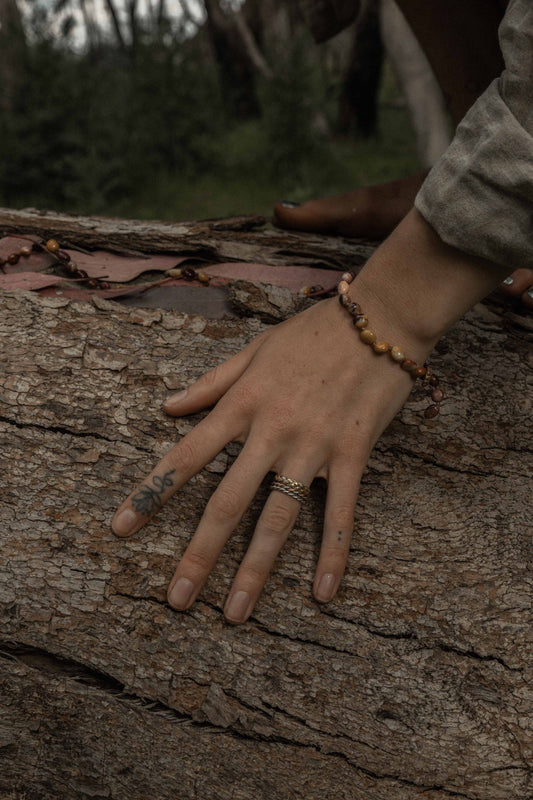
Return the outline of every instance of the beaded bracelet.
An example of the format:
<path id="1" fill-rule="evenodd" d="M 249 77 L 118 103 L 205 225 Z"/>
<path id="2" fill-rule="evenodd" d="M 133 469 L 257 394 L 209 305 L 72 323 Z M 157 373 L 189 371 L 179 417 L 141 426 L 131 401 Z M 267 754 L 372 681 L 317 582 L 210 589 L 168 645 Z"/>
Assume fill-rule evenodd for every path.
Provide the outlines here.
<path id="1" fill-rule="evenodd" d="M 430 391 L 433 404 L 427 407 L 424 412 L 424 417 L 428 419 L 434 418 L 439 414 L 441 402 L 444 398 L 444 394 L 439 385 L 439 380 L 427 364 L 420 366 L 414 361 L 406 357 L 402 349 L 398 346 L 393 346 L 384 341 L 377 341 L 377 337 L 374 331 L 368 328 L 369 321 L 363 312 L 361 306 L 349 297 L 349 286 L 355 276 L 351 272 L 346 272 L 342 276 L 337 288 L 340 304 L 353 318 L 353 323 L 360 333 L 360 338 L 362 342 L 372 347 L 374 352 L 379 355 L 389 353 L 392 360 L 396 363 L 412 377 L 413 381 L 420 379 L 424 382 Z"/>
<path id="2" fill-rule="evenodd" d="M 84 270 L 79 269 L 77 265 L 71 260 L 69 253 L 61 248 L 58 242 L 54 239 L 42 240 L 21 247 L 6 257 L 0 257 L 0 271 L 5 272 L 4 268 L 5 264 L 16 265 L 21 258 L 28 259 L 33 253 L 44 252 L 52 256 L 57 264 L 67 271 L 74 279 L 85 281 L 90 288 L 109 289 L 111 285 L 106 281 L 95 278 L 89 278 L 88 273 Z"/>

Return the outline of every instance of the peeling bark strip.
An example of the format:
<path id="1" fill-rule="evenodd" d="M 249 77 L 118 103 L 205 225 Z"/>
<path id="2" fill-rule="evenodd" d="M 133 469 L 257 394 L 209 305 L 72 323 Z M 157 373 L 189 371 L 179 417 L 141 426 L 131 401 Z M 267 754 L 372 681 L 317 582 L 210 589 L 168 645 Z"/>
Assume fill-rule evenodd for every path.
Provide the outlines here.
<path id="1" fill-rule="evenodd" d="M 228 260 L 277 265 L 301 264 L 342 270 L 364 262 L 374 249 L 372 245 L 355 240 L 348 241 L 334 237 L 292 234 L 276 230 L 257 231 L 266 223 L 265 218 L 255 215 L 244 216 L 227 219 L 173 223 L 152 221 L 128 220 L 99 217 L 81 217 L 47 211 L 0 209 L 0 230 L 3 234 L 27 234 L 48 238 L 53 234 L 65 248 L 82 247 L 135 255 L 143 254 L 168 253 L 204 256 L 218 263 Z"/>
<path id="2" fill-rule="evenodd" d="M 449 390 L 441 421 L 421 424 L 416 404 L 403 410 L 377 445 L 363 480 L 348 568 L 339 596 L 326 607 L 312 601 L 311 586 L 321 534 L 324 490 L 316 486 L 249 622 L 237 629 L 223 622 L 222 605 L 269 489 L 264 484 L 191 612 L 177 614 L 166 604 L 166 587 L 206 502 L 239 448 L 231 444 L 169 503 L 149 526 L 129 540 L 116 539 L 108 528 L 114 508 L 163 453 L 201 417 L 172 420 L 160 412 L 163 398 L 237 351 L 266 326 L 256 319 L 209 320 L 180 313 L 126 308 L 106 301 L 88 304 L 21 293 L 0 294 L 0 535 L 3 543 L 0 564 L 0 792 L 25 791 L 28 799 L 197 800 L 415 800 L 524 800 L 533 796 L 532 516 L 533 434 L 531 427 L 531 332 L 479 306 L 445 337 L 432 361 Z"/>

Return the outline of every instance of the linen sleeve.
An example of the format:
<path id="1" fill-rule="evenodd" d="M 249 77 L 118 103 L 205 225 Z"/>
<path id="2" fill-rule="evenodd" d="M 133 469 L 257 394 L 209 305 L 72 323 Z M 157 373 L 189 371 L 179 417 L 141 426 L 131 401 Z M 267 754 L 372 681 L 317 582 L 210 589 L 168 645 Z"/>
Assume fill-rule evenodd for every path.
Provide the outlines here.
<path id="1" fill-rule="evenodd" d="M 506 68 L 499 78 L 493 81 L 468 112 L 458 127 L 453 141 L 429 174 L 415 200 L 416 208 L 445 242 L 463 251 L 509 267 L 509 272 L 519 267 L 533 268 L 533 2 L 529 0 L 511 0 L 499 30 L 500 44 Z"/>

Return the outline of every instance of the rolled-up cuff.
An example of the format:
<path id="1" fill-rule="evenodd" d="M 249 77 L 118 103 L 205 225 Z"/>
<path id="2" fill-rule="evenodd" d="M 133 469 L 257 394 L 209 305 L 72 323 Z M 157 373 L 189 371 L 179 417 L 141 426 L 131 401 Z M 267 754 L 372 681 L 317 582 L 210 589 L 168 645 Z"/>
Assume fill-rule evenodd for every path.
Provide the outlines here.
<path id="1" fill-rule="evenodd" d="M 509 267 L 510 270 L 520 267 L 532 268 L 533 264 L 533 137 L 519 122 L 501 96 L 499 89 L 499 80 L 495 80 L 469 111 L 459 126 L 454 139 L 445 153 L 430 172 L 415 200 L 415 206 L 443 241 L 463 251 Z"/>

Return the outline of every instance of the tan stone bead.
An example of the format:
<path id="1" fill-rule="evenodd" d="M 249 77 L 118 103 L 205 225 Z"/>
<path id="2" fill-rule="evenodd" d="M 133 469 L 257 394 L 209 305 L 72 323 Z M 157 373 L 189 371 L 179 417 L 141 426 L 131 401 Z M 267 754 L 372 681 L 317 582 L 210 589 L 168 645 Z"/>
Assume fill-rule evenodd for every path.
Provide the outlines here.
<path id="1" fill-rule="evenodd" d="M 347 294 L 349 290 L 349 285 L 347 281 L 341 280 L 338 285 L 338 293 L 341 294 Z"/>
<path id="2" fill-rule="evenodd" d="M 369 323 L 368 319 L 366 316 L 362 316 L 362 317 L 354 321 L 355 326 L 359 329 L 363 329 L 367 327 Z"/>
<path id="3" fill-rule="evenodd" d="M 374 352 L 377 354 L 383 354 L 389 351 L 389 345 L 387 342 L 383 341 L 378 341 L 380 342 L 375 342 L 373 345 Z"/>
<path id="4" fill-rule="evenodd" d="M 59 244 L 56 240 L 52 239 L 51 239 L 46 242 L 46 248 L 49 252 L 54 253 L 58 250 L 61 248 Z"/>
<path id="5" fill-rule="evenodd" d="M 341 280 L 347 282 L 347 283 L 351 283 L 353 279 L 353 275 L 349 272 L 346 272 L 341 276 Z"/>
<path id="6" fill-rule="evenodd" d="M 406 360 L 406 356 L 399 346 L 393 346 L 390 352 L 391 358 L 396 362 L 401 363 Z"/>
<path id="7" fill-rule="evenodd" d="M 361 340 L 366 344 L 371 344 L 375 343 L 377 338 L 375 333 L 371 330 L 369 328 L 361 330 L 360 335 Z"/>
<path id="8" fill-rule="evenodd" d="M 21 256 L 28 257 L 30 256 L 32 251 L 30 247 L 26 246 L 22 246 L 19 251 Z"/>

